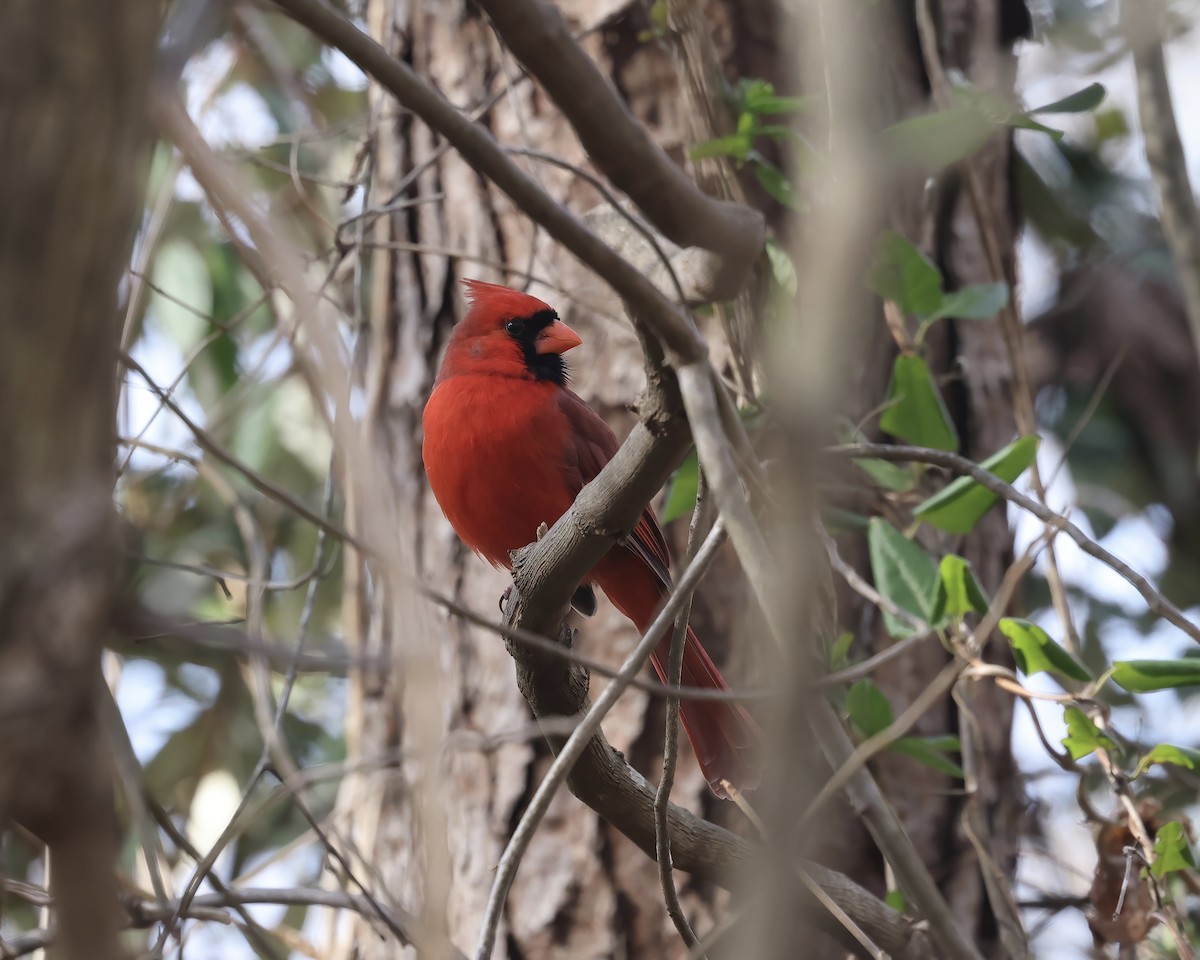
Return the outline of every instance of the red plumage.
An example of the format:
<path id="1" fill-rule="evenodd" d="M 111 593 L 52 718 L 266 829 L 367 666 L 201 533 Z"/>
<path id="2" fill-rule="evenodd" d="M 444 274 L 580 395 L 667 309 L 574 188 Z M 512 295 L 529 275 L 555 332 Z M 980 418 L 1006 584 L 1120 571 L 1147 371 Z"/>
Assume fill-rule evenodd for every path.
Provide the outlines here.
<path id="1" fill-rule="evenodd" d="M 473 305 L 454 331 L 424 414 L 423 459 L 433 494 L 463 543 L 497 566 L 511 567 L 510 552 L 534 541 L 539 524 L 552 525 L 618 450 L 618 440 L 605 422 L 568 388 L 561 354 L 581 342 L 547 304 L 531 296 L 499 285 L 467 280 Z M 613 604 L 643 632 L 649 627 L 669 590 L 670 552 L 652 510 L 644 511 L 628 544 L 619 544 L 597 563 L 585 581 L 598 585 Z M 685 700 L 681 705 L 682 723 L 710 787 L 724 798 L 723 778 L 740 788 L 753 786 L 753 753 L 762 735 L 750 715 L 736 703 Z M 728 689 L 722 676 L 689 627 L 684 652 L 682 684 L 709 689 Z M 664 680 L 670 644 L 669 632 L 652 655 L 654 670 Z"/>

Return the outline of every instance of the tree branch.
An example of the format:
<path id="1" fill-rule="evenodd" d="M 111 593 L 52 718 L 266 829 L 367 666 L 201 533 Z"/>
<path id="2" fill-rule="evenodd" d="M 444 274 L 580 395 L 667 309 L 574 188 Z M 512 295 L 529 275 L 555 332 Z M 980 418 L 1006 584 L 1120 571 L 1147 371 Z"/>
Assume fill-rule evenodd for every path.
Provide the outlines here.
<path id="1" fill-rule="evenodd" d="M 672 623 L 678 610 L 690 600 L 691 593 L 723 540 L 723 525 L 718 520 L 664 608 L 624 662 L 620 670 L 556 753 L 555 760 L 527 806 L 500 859 L 488 903 L 475 960 L 490 960 L 501 911 L 520 861 L 559 787 L 599 729 L 603 719 L 635 677 Z"/>
<path id="2" fill-rule="evenodd" d="M 474 169 L 493 180 L 522 210 L 606 281 L 624 299 L 638 326 L 660 339 L 676 369 L 694 365 L 701 386 L 697 414 L 714 388 L 705 345 L 688 316 L 667 300 L 656 287 L 559 205 L 510 160 L 490 136 L 426 86 L 419 76 L 319 0 L 275 0 L 276 4 L 342 52 L 448 140 Z M 506 610 L 508 622 L 536 633 L 558 635 L 573 590 L 618 536 L 632 528 L 645 505 L 665 481 L 687 447 L 687 432 L 676 409 L 668 408 L 659 392 L 615 457 L 541 541 L 521 553 L 513 574 L 516 588 Z M 567 781 L 575 794 L 654 857 L 654 790 L 597 734 L 588 743 Z M 872 940 L 895 957 L 926 957 L 933 953 L 928 935 L 844 878 L 811 864 L 807 870 Z M 746 863 L 756 851 L 734 835 L 671 806 L 668 817 L 677 867 L 729 885 L 735 868 Z M 538 718 L 580 715 L 587 707 L 587 674 L 576 667 L 510 643 L 521 689 Z M 746 523 L 738 544 L 749 561 L 769 565 L 762 550 L 751 549 L 761 540 L 754 523 Z M 813 922 L 846 942 L 846 929 L 818 905 L 811 910 Z M 723 510 L 733 503 L 729 483 L 723 492 L 713 484 Z M 726 440 L 717 463 L 705 463 L 706 471 L 728 465 Z M 564 748 L 561 732 L 547 735 L 555 751 Z M 719 418 L 707 427 L 723 436 Z M 645 344 L 653 360 L 656 343 Z M 848 945 L 858 951 L 862 947 L 851 938 Z M 747 518 L 735 509 L 737 524 Z"/>
<path id="3" fill-rule="evenodd" d="M 1144 576 L 1097 543 L 1065 517 L 1029 497 L 974 462 L 957 454 L 920 447 L 887 444 L 861 443 L 833 447 L 827 452 L 838 456 L 881 459 L 890 461 L 927 463 L 948 469 L 959 475 L 969 477 L 986 489 L 1025 510 L 1049 526 L 1064 533 L 1078 545 L 1083 552 L 1111 568 L 1139 592 L 1150 610 L 1177 627 L 1193 640 L 1200 644 L 1200 627 L 1193 623 Z"/>
<path id="4" fill-rule="evenodd" d="M 570 122 L 590 158 L 613 184 L 630 197 L 662 235 L 682 247 L 698 247 L 720 255 L 703 292 L 709 301 L 732 299 L 744 286 L 754 262 L 762 251 L 765 235 L 764 217 L 751 207 L 708 196 L 667 155 L 632 114 L 611 83 L 573 37 L 561 13 L 550 0 L 478 0 L 506 45 L 536 78 Z"/>
<path id="5" fill-rule="evenodd" d="M 653 284 L 615 252 L 514 163 L 485 128 L 471 120 L 426 84 L 409 66 L 386 52 L 377 42 L 321 0 L 273 0 L 287 14 L 343 54 L 451 143 L 470 166 L 493 182 L 550 235 L 609 284 L 623 298 L 638 321 L 644 322 L 669 350 L 685 360 L 697 360 L 708 355 L 706 346 L 687 314 L 668 300 Z"/>

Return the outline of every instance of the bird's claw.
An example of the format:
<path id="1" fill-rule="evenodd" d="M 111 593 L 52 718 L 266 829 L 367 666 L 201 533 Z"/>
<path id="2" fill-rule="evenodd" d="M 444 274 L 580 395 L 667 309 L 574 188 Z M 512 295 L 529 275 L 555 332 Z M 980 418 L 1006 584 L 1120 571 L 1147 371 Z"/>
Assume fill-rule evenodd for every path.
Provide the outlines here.
<path id="1" fill-rule="evenodd" d="M 498 608 L 502 614 L 511 595 L 513 587 L 510 583 L 504 590 L 498 602 Z"/>

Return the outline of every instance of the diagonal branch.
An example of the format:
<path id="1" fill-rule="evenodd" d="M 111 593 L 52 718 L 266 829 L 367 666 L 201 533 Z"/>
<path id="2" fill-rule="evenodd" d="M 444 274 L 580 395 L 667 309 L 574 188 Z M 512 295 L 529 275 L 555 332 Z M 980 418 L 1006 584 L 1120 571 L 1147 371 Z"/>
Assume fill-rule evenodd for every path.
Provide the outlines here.
<path id="1" fill-rule="evenodd" d="M 533 220 L 612 287 L 628 305 L 632 313 L 658 337 L 667 348 L 686 360 L 697 360 L 707 356 L 707 348 L 688 315 L 666 298 L 655 286 L 554 199 L 544 188 L 518 167 L 483 126 L 475 123 L 422 80 L 408 65 L 393 56 L 341 14 L 321 0 L 273 0 L 285 13 L 342 53 L 448 141 L 471 167 L 497 185 Z"/>
<path id="2" fill-rule="evenodd" d="M 705 299 L 722 300 L 736 296 L 747 280 L 749 271 L 762 249 L 765 235 L 764 219 L 756 209 L 706 195 L 665 153 L 633 115 L 611 82 L 575 40 L 563 16 L 550 0 L 479 0 L 506 45 L 541 84 L 572 125 L 590 158 L 611 182 L 631 198 L 661 234 L 682 247 L 699 247 L 719 254 Z"/>
<path id="3" fill-rule="evenodd" d="M 606 688 L 556 753 L 555 760 L 527 806 L 500 859 L 488 903 L 475 960 L 490 960 L 501 912 L 520 861 L 559 787 L 597 732 L 603 719 L 642 668 L 682 606 L 690 601 L 691 593 L 723 541 L 723 526 L 719 518 L 692 563 L 685 572 L 671 598 L 623 664 L 618 674 Z"/>
<path id="4" fill-rule="evenodd" d="M 1086 554 L 1106 565 L 1137 590 L 1151 611 L 1183 631 L 1190 638 L 1200 644 L 1200 627 L 1191 621 L 1144 576 L 1089 537 L 1076 525 L 1044 504 L 1026 495 L 970 459 L 953 453 L 921 447 L 871 443 L 843 445 L 831 448 L 826 452 L 839 457 L 866 457 L 890 461 L 926 463 L 948 469 L 961 476 L 967 476 L 989 491 L 1025 510 L 1050 527 L 1063 532 Z"/>
<path id="5" fill-rule="evenodd" d="M 640 330 L 660 339 L 675 369 L 690 370 L 696 389 L 689 391 L 688 413 L 704 419 L 716 455 L 704 457 L 706 473 L 717 468 L 724 490 L 714 481 L 715 497 L 731 524 L 734 542 L 749 571 L 771 569 L 760 532 L 750 511 L 735 509 L 735 474 L 720 419 L 709 423 L 710 411 L 720 409 L 706 348 L 690 318 L 520 170 L 490 136 L 432 90 L 416 74 L 320 0 L 275 0 L 276 4 L 342 52 L 448 140 L 474 169 L 493 180 L 526 214 L 599 275 L 624 299 Z M 660 388 L 641 409 L 642 419 L 613 459 L 541 541 L 520 553 L 513 578 L 517 589 L 507 609 L 508 622 L 537 633 L 562 635 L 562 620 L 575 587 L 619 535 L 631 529 L 645 505 L 664 482 L 687 448 L 688 434 L 676 407 Z M 654 789 L 611 749 L 599 731 L 586 745 L 567 781 L 575 794 L 653 857 L 655 852 Z M 894 957 L 931 956 L 930 936 L 838 874 L 808 864 L 806 870 L 871 939 Z M 730 833 L 672 806 L 667 814 L 676 866 L 727 885 L 758 850 Z M 587 673 L 575 666 L 511 644 L 520 688 L 539 719 L 579 715 L 587 710 Z M 813 922 L 846 942 L 846 928 L 819 906 L 809 910 Z M 553 750 L 563 749 L 562 734 L 547 732 Z M 656 343 L 643 341 L 652 361 L 660 352 Z M 661 387 L 661 370 L 651 369 L 651 387 Z M 847 944 L 857 952 L 862 947 L 851 938 Z M 970 951 L 949 951 L 957 956 L 971 956 Z"/>

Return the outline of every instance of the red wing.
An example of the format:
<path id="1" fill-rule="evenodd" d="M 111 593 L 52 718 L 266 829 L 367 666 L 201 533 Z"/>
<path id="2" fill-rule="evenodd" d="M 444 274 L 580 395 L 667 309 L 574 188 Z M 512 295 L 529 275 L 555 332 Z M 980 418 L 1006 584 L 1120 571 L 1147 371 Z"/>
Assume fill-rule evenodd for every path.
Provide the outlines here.
<path id="1" fill-rule="evenodd" d="M 616 453 L 620 445 L 615 435 L 602 418 L 579 397 L 569 390 L 562 390 L 560 407 L 570 423 L 573 442 L 569 461 L 567 465 L 568 480 L 575 494 L 594 478 Z M 626 546 L 641 557 L 658 576 L 664 585 L 670 585 L 670 554 L 663 534 L 651 509 L 647 508 L 640 517 Z"/>

